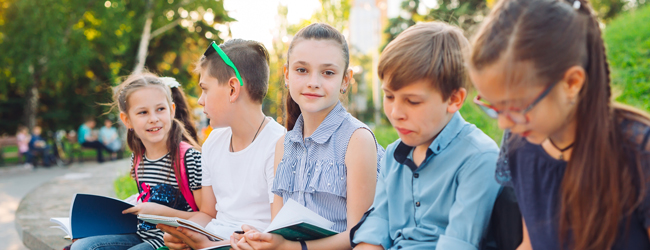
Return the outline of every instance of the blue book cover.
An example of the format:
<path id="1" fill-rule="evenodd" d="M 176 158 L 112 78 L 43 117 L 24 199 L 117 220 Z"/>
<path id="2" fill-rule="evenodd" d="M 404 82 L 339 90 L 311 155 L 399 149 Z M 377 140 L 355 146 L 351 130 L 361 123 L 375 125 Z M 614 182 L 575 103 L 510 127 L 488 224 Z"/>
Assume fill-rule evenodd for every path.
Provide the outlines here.
<path id="1" fill-rule="evenodd" d="M 58 223 L 61 227 L 71 238 L 77 239 L 91 236 L 136 233 L 138 221 L 136 214 L 122 214 L 123 210 L 133 207 L 133 205 L 118 199 L 103 196 L 88 194 L 76 194 L 71 205 L 70 218 L 52 218 L 51 221 Z"/>

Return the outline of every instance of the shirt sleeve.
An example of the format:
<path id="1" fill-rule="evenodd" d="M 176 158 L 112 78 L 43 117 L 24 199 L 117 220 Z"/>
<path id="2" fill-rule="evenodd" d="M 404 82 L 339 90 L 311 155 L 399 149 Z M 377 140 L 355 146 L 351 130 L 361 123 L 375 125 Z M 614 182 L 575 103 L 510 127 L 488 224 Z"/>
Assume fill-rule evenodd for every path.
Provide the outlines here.
<path id="1" fill-rule="evenodd" d="M 197 190 L 202 188 L 202 182 L 201 153 L 193 148 L 190 148 L 185 155 L 185 164 L 189 182 L 189 186 L 192 191 Z"/>
<path id="2" fill-rule="evenodd" d="M 353 241 L 355 244 L 366 243 L 374 245 L 381 245 L 385 249 L 389 249 L 393 244 L 392 240 L 390 236 L 390 231 L 388 219 L 388 199 L 385 180 L 385 176 L 388 171 L 389 166 L 386 165 L 387 157 L 393 154 L 385 153 L 381 161 L 382 170 L 381 170 L 377 180 L 376 192 L 372 208 L 375 209 L 371 211 L 361 225 L 354 235 Z"/>
<path id="3" fill-rule="evenodd" d="M 270 156 L 266 161 L 265 164 L 265 176 L 267 187 L 267 191 L 269 198 L 269 203 L 273 203 L 274 199 L 274 193 L 272 192 L 274 181 L 274 168 L 275 150 L 272 150 Z M 275 145 L 273 145 L 273 149 L 275 149 Z"/>
<path id="4" fill-rule="evenodd" d="M 491 176 L 493 175 L 497 158 L 497 152 L 486 152 L 474 156 L 464 164 L 459 171 L 457 179 L 458 185 L 455 200 L 450 209 L 449 218 L 449 223 L 444 234 L 440 235 L 436 250 L 477 250 L 479 244 L 484 232 L 488 225 L 491 214 L 495 201 L 500 189 L 499 185 Z"/>
<path id="5" fill-rule="evenodd" d="M 201 159 L 202 179 L 202 186 L 212 186 L 211 173 L 209 158 L 210 157 L 209 153 L 205 155 L 202 155 Z M 210 147 L 211 141 L 209 136 L 204 143 L 202 148 L 202 152 L 210 152 Z"/>

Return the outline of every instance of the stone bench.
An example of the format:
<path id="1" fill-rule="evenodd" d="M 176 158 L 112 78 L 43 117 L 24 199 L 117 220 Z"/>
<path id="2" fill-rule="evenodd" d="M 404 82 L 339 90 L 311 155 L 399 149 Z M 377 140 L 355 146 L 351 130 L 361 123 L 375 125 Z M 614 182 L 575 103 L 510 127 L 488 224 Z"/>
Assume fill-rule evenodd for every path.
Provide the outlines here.
<path id="1" fill-rule="evenodd" d="M 71 167 L 69 173 L 55 178 L 36 188 L 22 199 L 16 212 L 15 221 L 16 229 L 24 245 L 29 249 L 48 250 L 60 250 L 72 242 L 64 238 L 65 234 L 62 230 L 49 227 L 58 225 L 50 221 L 50 217 L 69 217 L 69 212 L 72 199 L 75 193 L 87 193 L 115 197 L 113 184 L 116 178 L 128 172 L 130 168 L 130 163 L 127 159 L 99 164 L 86 164 L 82 167 L 76 164 Z"/>

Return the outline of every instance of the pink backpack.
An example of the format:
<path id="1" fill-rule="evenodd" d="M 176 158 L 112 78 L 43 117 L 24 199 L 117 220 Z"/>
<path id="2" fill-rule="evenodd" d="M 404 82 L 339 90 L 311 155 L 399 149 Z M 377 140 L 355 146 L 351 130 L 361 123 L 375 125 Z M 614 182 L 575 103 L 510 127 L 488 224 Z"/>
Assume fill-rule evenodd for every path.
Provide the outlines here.
<path id="1" fill-rule="evenodd" d="M 185 160 L 185 154 L 192 146 L 186 142 L 182 141 L 179 146 L 180 146 L 179 159 L 183 159 L 180 163 L 180 174 L 181 180 L 176 179 L 179 189 L 193 211 L 199 211 L 195 201 L 192 193 L 189 187 L 189 183 L 188 178 L 186 173 Z M 141 155 L 136 155 L 134 159 L 135 173 L 136 181 L 136 185 L 138 182 L 138 169 L 141 159 Z M 145 189 L 145 185 L 144 182 L 142 188 L 143 190 L 148 189 L 148 185 Z M 138 201 L 140 198 L 144 193 L 144 192 L 138 196 Z"/>

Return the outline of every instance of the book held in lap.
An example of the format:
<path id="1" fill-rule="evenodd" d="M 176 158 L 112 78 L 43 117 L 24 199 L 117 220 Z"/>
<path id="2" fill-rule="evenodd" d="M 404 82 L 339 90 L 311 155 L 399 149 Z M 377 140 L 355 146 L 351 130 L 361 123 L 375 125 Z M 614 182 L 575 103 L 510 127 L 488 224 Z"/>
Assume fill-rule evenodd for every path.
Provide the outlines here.
<path id="1" fill-rule="evenodd" d="M 338 234 L 338 233 L 330 229 L 334 224 L 334 223 L 324 218 L 318 214 L 312 211 L 293 200 L 289 199 L 275 217 L 265 232 L 282 235 L 285 239 L 295 241 L 303 240 L 306 241 L 319 239 Z"/>
<path id="2" fill-rule="evenodd" d="M 54 217 L 49 220 L 60 225 L 52 227 L 62 229 L 71 239 L 76 239 L 100 235 L 127 234 L 136 232 L 138 223 L 136 215 L 130 214 L 122 214 L 123 210 L 133 207 L 131 204 L 115 198 L 97 195 L 79 193 L 74 195 L 70 210 L 69 217 Z"/>

